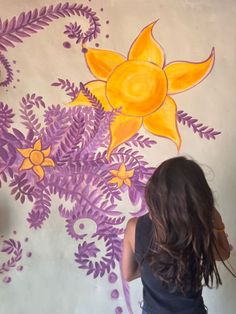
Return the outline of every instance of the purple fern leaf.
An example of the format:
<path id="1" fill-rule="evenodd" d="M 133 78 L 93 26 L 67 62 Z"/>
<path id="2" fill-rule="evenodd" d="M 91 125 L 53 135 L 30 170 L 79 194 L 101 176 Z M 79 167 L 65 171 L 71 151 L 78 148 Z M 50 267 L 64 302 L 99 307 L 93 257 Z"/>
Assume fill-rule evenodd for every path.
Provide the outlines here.
<path id="1" fill-rule="evenodd" d="M 51 86 L 59 87 L 67 92 L 66 95 L 67 95 L 72 99 L 70 100 L 74 100 L 77 96 L 79 92 L 78 86 L 77 88 L 74 82 L 71 83 L 68 79 L 64 80 L 60 78 L 58 78 L 58 81 L 51 84 Z"/>
<path id="2" fill-rule="evenodd" d="M 77 150 L 80 150 L 83 144 L 83 140 L 82 136 L 85 130 L 85 126 L 84 119 L 82 116 L 78 115 L 79 116 L 75 117 L 73 122 L 69 127 L 64 140 L 61 142 L 59 147 L 56 153 L 55 158 L 57 162 L 58 165 L 62 165 L 66 163 L 69 159 L 71 154 Z"/>
<path id="3" fill-rule="evenodd" d="M 2 64 L 3 68 L 4 68 L 6 73 L 3 73 L 5 74 L 0 76 L 5 78 L 1 81 L 0 82 L 0 86 L 7 87 L 13 80 L 13 72 L 9 62 L 8 61 L 5 56 L 1 53 L 0 54 L 0 64 Z"/>
<path id="4" fill-rule="evenodd" d="M 29 214 L 27 220 L 30 224 L 30 228 L 35 228 L 33 229 L 41 228 L 44 221 L 48 218 L 50 213 L 51 199 L 50 194 L 48 190 L 44 185 L 40 185 L 37 190 L 35 194 L 35 202 L 33 208 Z"/>
<path id="5" fill-rule="evenodd" d="M 11 125 L 13 122 L 12 118 L 15 116 L 12 109 L 6 104 L 0 101 L 0 134 L 3 129 L 5 129 L 3 130 L 9 129 Z"/>
<path id="6" fill-rule="evenodd" d="M 221 132 L 215 131 L 214 128 L 211 128 L 207 126 L 205 126 L 201 123 L 198 122 L 198 119 L 196 119 L 184 112 L 185 111 L 179 110 L 181 111 L 177 111 L 177 121 L 182 124 L 185 125 L 187 124 L 188 127 L 193 129 L 193 132 L 198 134 L 201 138 L 204 138 L 208 140 L 212 139 L 216 139 L 216 136 L 220 134 L 221 134 Z"/>
<path id="7" fill-rule="evenodd" d="M 133 145 L 136 147 L 149 148 L 153 145 L 155 145 L 157 142 L 148 138 L 146 138 L 142 135 L 140 135 L 137 133 L 124 144 L 130 147 Z"/>
<path id="8" fill-rule="evenodd" d="M 20 107 L 21 107 L 20 111 L 21 113 L 20 117 L 21 117 L 23 121 L 22 123 L 28 130 L 32 130 L 35 134 L 39 136 L 41 128 L 41 124 L 36 116 L 34 112 L 34 108 L 45 108 L 45 104 L 42 98 L 42 96 L 37 96 L 34 94 L 28 94 L 24 97 L 23 97 L 21 102 L 20 103 Z"/>
<path id="9" fill-rule="evenodd" d="M 2 22 L 0 19 L 0 50 L 6 51 L 10 47 L 15 47 L 15 45 L 22 42 L 26 37 L 30 37 L 34 33 L 36 33 L 41 30 L 48 26 L 53 20 L 63 17 L 68 17 L 72 15 L 76 15 L 85 17 L 89 22 L 89 27 L 87 31 L 81 35 L 82 42 L 84 43 L 93 39 L 95 39 L 100 31 L 100 25 L 99 20 L 95 13 L 88 7 L 81 4 L 70 4 L 67 2 L 63 4 L 60 3 L 54 7 L 53 5 L 41 7 L 41 10 L 35 9 L 26 13 L 24 12 L 21 13 L 18 18 L 14 16 L 10 21 L 6 20 Z"/>
<path id="10" fill-rule="evenodd" d="M 88 145 L 93 143 L 91 143 L 91 142 L 98 132 L 101 124 L 105 116 L 105 112 L 101 103 L 90 91 L 87 87 L 86 89 L 85 87 L 81 82 L 80 84 L 80 89 L 84 95 L 84 96 L 88 98 L 88 99 L 92 105 L 95 111 L 93 126 L 90 131 L 85 135 L 87 135 L 82 147 L 81 152 L 84 148 L 88 148 Z"/>
<path id="11" fill-rule="evenodd" d="M 0 274 L 10 271 L 11 268 L 15 267 L 17 263 L 21 260 L 22 256 L 22 249 L 20 241 L 15 241 L 14 239 L 10 239 L 8 240 L 4 240 L 4 246 L 1 252 L 5 252 L 8 254 L 12 254 L 13 256 L 6 261 L 8 262 L 3 263 L 0 266 Z"/>

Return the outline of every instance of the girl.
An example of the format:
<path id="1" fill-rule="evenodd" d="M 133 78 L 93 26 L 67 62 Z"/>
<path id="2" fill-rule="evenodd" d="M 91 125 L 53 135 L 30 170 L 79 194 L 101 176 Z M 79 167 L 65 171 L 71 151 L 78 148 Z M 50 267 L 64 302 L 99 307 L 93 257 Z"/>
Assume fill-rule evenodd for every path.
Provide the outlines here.
<path id="1" fill-rule="evenodd" d="M 145 216 L 130 219 L 126 228 L 123 246 L 122 265 L 122 272 L 125 280 L 130 281 L 141 276 L 143 287 L 143 314 L 207 314 L 202 297 L 202 288 L 204 284 L 212 289 L 214 282 L 217 288 L 221 281 L 215 261 L 229 259 L 230 249 L 224 230 L 224 226 L 220 214 L 214 207 L 213 195 L 202 170 L 195 162 L 184 157 L 176 157 L 163 162 L 155 171 L 149 180 L 146 186 L 145 196 L 149 211 Z"/>

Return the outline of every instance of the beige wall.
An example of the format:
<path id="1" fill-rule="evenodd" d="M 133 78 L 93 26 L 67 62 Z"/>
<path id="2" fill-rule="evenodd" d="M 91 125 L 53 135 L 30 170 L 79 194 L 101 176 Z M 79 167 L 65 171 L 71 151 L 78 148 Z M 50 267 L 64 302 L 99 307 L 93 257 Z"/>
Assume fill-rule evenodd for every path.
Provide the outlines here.
<path id="1" fill-rule="evenodd" d="M 179 124 L 179 129 L 182 139 L 182 146 L 179 153 L 191 156 L 203 165 L 216 199 L 217 206 L 222 214 L 231 243 L 236 247 L 235 188 L 236 184 L 235 175 L 236 170 L 235 157 L 235 110 L 236 27 L 235 23 L 236 5 L 235 0 L 150 0 L 146 1 L 136 0 L 113 0 L 109 1 L 94 0 L 80 2 L 92 7 L 102 21 L 101 34 L 91 44 L 99 43 L 100 48 L 111 49 L 126 55 L 133 40 L 144 26 L 159 18 L 154 30 L 155 38 L 160 42 L 166 53 L 167 62 L 182 60 L 197 62 L 204 60 L 209 56 L 211 49 L 215 46 L 216 60 L 212 72 L 203 82 L 192 89 L 174 96 L 178 110 L 184 110 L 203 124 L 223 133 L 212 140 L 202 139 L 186 126 Z M 26 220 L 33 205 L 27 201 L 23 205 L 12 196 L 8 184 L 3 183 L 0 193 L 0 202 L 3 214 L 0 231 L 4 238 L 0 238 L 1 243 L 4 239 L 11 238 L 21 241 L 23 249 L 23 255 L 19 265 L 23 265 L 23 271 L 18 271 L 13 266 L 8 273 L 0 274 L 0 314 L 47 314 L 51 313 L 58 314 L 87 313 L 91 314 L 114 313 L 118 306 L 123 307 L 123 313 L 129 313 L 125 300 L 120 277 L 120 271 L 117 263 L 114 271 L 118 276 L 118 280 L 113 285 L 108 282 L 108 275 L 94 279 L 78 268 L 73 258 L 79 242 L 69 237 L 65 229 L 65 221 L 59 215 L 57 207 L 61 203 L 57 196 L 53 197 L 50 216 L 39 231 L 30 229 Z M 48 106 L 52 104 L 65 104 L 69 99 L 62 90 L 49 86 L 59 78 L 67 78 L 76 83 L 88 81 L 94 79 L 86 66 L 80 47 L 73 43 L 70 49 L 63 48 L 63 42 L 68 41 L 63 33 L 65 24 L 76 21 L 86 27 L 86 21 L 81 18 L 73 16 L 65 19 L 61 18 L 52 22 L 49 26 L 29 38 L 25 38 L 23 44 L 19 44 L 3 53 L 12 65 L 15 80 L 7 87 L 0 87 L 0 101 L 8 104 L 15 112 L 14 127 L 26 134 L 26 130 L 20 122 L 19 109 L 19 100 L 28 93 L 41 95 Z M 223 286 L 216 290 L 204 290 L 205 301 L 211 314 L 234 314 L 236 306 L 235 294 L 236 282 L 223 266 L 219 265 Z M 141 153 L 153 167 L 163 160 L 177 154 L 175 146 L 171 141 L 153 136 L 142 128 L 142 134 L 158 141 L 151 149 L 140 149 Z M 0 0 L 1 14 L 2 20 L 45 5 L 57 4 L 57 0 L 33 0 L 12 1 Z M 131 302 L 134 314 L 139 313 L 138 303 L 141 299 L 141 285 L 138 279 L 130 285 Z M 118 208 L 126 217 L 125 223 L 130 216 L 131 204 L 126 193 L 122 195 L 122 202 L 118 202 Z M 91 235 L 94 227 L 92 221 L 83 220 Z M 111 299 L 111 292 L 115 288 L 121 293 L 118 299 Z M 230 260 L 231 264 L 236 268 L 236 252 L 234 248 Z M 3 251 L 0 255 L 1 264 L 9 258 Z M 13 280 L 7 284 L 1 281 L 7 275 Z M 96 241 L 102 253 L 104 249 L 103 241 Z M 42 121 L 44 111 L 37 110 Z M 26 258 L 26 252 L 32 252 L 32 258 Z M 1 66 L 1 78 L 5 69 Z M 70 207 L 71 203 L 67 200 L 66 204 Z M 28 242 L 24 241 L 25 237 L 29 238 Z M 12 234 L 15 229 L 18 234 Z M 11 63 L 16 59 L 16 64 Z"/>

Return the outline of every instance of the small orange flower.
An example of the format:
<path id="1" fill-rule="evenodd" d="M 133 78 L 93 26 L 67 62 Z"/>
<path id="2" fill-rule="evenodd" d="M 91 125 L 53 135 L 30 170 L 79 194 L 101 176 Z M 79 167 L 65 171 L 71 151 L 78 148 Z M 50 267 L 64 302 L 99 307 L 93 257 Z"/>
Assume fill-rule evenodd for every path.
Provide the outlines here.
<path id="1" fill-rule="evenodd" d="M 32 169 L 38 176 L 41 181 L 44 177 L 44 170 L 41 166 L 50 166 L 54 167 L 55 165 L 54 161 L 50 158 L 48 158 L 49 155 L 51 151 L 51 147 L 46 148 L 48 149 L 42 150 L 41 139 L 38 139 L 34 144 L 33 148 L 17 149 L 20 154 L 25 158 L 20 167 L 19 170 L 25 170 Z"/>
<path id="2" fill-rule="evenodd" d="M 121 167 L 117 170 L 111 170 L 110 173 L 115 177 L 108 181 L 108 183 L 110 183 L 117 184 L 117 188 L 119 188 L 124 184 L 125 184 L 130 187 L 131 187 L 131 182 L 130 178 L 132 177 L 134 173 L 134 169 L 127 171 L 124 163 L 123 163 L 119 166 Z"/>

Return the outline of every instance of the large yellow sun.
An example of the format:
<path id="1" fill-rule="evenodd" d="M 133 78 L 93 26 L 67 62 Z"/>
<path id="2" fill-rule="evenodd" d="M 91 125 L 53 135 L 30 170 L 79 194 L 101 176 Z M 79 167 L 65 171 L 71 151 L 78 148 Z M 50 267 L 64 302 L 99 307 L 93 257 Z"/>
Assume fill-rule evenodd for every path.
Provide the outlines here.
<path id="1" fill-rule="evenodd" d="M 158 136 L 164 137 L 173 141 L 179 150 L 181 143 L 181 139 L 176 122 L 176 104 L 171 95 L 183 92 L 193 87 L 205 78 L 211 70 L 214 64 L 214 48 L 207 60 L 198 63 L 182 61 L 172 62 L 166 65 L 164 51 L 158 42 L 153 38 L 152 31 L 156 22 L 154 22 L 144 28 L 131 46 L 127 58 L 120 54 L 112 51 L 90 48 L 83 48 L 87 64 L 91 72 L 98 79 L 84 84 L 90 91 L 102 104 L 106 111 L 110 111 L 116 109 L 120 109 L 111 123 L 110 128 L 111 141 L 108 150 L 108 157 L 116 147 L 128 140 L 140 129 L 142 125 L 150 132 Z M 80 105 L 91 105 L 89 101 L 81 91 L 73 102 L 69 104 L 73 106 Z"/>

